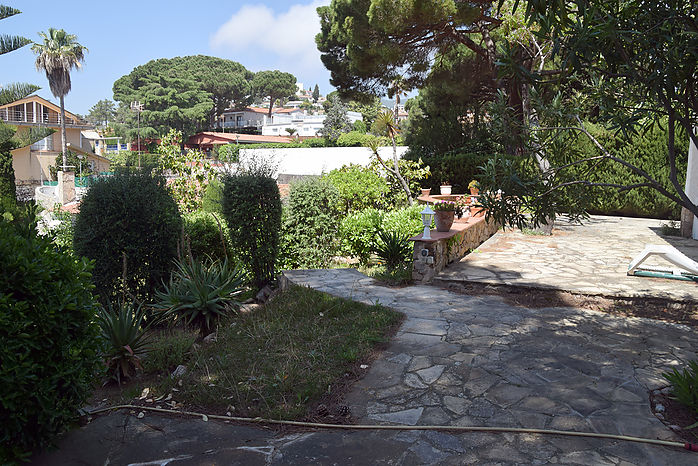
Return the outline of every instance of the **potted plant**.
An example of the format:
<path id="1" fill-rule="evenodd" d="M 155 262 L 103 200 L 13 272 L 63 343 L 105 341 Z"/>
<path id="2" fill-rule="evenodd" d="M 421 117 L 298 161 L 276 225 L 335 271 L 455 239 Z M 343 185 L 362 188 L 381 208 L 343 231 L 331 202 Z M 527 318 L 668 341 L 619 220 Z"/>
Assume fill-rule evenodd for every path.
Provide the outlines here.
<path id="1" fill-rule="evenodd" d="M 440 194 L 443 195 L 451 195 L 451 191 L 452 187 L 448 181 L 442 182 L 442 183 L 440 187 Z"/>
<path id="2" fill-rule="evenodd" d="M 472 196 L 477 196 L 479 193 L 479 188 L 480 186 L 478 181 L 477 180 L 473 180 L 468 184 L 468 188 Z"/>
<path id="3" fill-rule="evenodd" d="M 421 196 L 424 197 L 428 197 L 430 194 L 431 188 L 421 188 Z"/>
<path id="4" fill-rule="evenodd" d="M 442 232 L 449 232 L 454 221 L 455 214 L 457 207 L 456 203 L 451 201 L 442 201 L 434 204 L 433 209 L 435 213 L 434 216 L 437 231 Z"/>

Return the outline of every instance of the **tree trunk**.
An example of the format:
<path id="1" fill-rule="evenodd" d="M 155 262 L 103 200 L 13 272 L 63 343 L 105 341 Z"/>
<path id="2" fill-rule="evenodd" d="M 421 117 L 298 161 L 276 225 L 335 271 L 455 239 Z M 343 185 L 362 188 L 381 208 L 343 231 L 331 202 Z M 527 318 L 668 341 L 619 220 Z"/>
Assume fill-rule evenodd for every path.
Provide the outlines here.
<path id="1" fill-rule="evenodd" d="M 67 142 L 65 120 L 64 95 L 60 95 L 60 115 L 61 123 L 60 121 L 61 132 L 62 154 L 62 170 L 65 171 L 67 164 Z"/>
<path id="2" fill-rule="evenodd" d="M 272 112 L 274 101 L 275 100 L 272 95 L 271 97 L 270 95 L 270 100 L 269 107 L 268 116 L 271 121 L 272 116 Z M 272 121 L 268 122 L 271 123 L 271 122 Z"/>
<path id="3" fill-rule="evenodd" d="M 395 174 L 401 184 L 407 195 L 409 205 L 412 206 L 414 202 L 411 193 L 409 186 L 405 180 L 402 176 L 400 172 L 398 162 L 395 137 L 391 137 L 393 149 L 393 157 Z"/>

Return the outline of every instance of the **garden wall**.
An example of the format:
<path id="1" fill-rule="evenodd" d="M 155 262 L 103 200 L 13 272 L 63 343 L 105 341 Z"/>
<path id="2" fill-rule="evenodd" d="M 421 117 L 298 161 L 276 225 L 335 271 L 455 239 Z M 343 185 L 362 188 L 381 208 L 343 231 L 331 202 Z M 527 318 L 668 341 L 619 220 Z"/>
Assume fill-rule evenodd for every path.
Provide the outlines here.
<path id="1" fill-rule="evenodd" d="M 449 232 L 438 232 L 432 229 L 431 234 L 432 239 L 428 240 L 421 239 L 421 234 L 411 238 L 414 243 L 412 279 L 422 283 L 428 283 L 449 264 L 462 258 L 471 251 L 475 249 L 500 229 L 500 225 L 491 220 L 486 220 L 484 216 L 469 217 L 466 221 L 456 221 Z M 423 250 L 427 250 L 427 255 L 423 255 Z"/>
<path id="2" fill-rule="evenodd" d="M 370 149 L 363 147 L 324 147 L 320 148 L 274 148 L 240 149 L 240 162 L 251 159 L 273 161 L 279 165 L 275 175 L 319 175 L 352 163 L 365 166 L 370 165 L 372 154 Z M 379 152 L 380 156 L 385 159 L 392 159 L 392 147 L 380 147 Z M 402 157 L 408 148 L 400 145 L 397 149 L 398 157 Z"/>

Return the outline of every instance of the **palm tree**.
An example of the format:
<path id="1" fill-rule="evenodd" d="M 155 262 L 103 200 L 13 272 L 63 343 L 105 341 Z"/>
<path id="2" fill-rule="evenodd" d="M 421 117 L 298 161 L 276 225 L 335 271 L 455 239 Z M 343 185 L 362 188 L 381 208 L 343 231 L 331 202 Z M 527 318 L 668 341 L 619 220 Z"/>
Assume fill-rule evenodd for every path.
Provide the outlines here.
<path id="1" fill-rule="evenodd" d="M 369 142 L 368 147 L 374 154 L 376 158 L 383 167 L 397 179 L 405 192 L 410 206 L 414 204 L 410 189 L 408 184 L 400 172 L 396 147 L 396 138 L 400 130 L 397 124 L 396 114 L 389 110 L 386 110 L 379 113 L 375 121 L 375 125 L 379 132 L 391 139 L 393 151 L 393 168 L 389 167 L 381 157 L 378 152 L 378 142 L 375 140 Z"/>
<path id="2" fill-rule="evenodd" d="M 47 33 L 39 33 L 44 43 L 34 43 L 31 50 L 37 54 L 36 69 L 45 71 L 52 94 L 60 99 L 61 122 L 61 133 L 63 157 L 63 169 L 67 164 L 67 155 L 64 98 L 71 89 L 70 72 L 72 68 L 80 68 L 87 48 L 77 42 L 77 36 L 67 33 L 62 29 L 49 28 Z"/>

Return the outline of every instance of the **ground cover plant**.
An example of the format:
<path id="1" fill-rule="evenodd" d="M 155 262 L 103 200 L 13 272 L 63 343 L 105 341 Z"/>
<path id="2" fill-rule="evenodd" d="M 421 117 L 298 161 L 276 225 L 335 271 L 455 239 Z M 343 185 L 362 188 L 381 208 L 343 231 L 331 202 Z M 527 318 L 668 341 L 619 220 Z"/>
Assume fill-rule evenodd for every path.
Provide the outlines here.
<path id="1" fill-rule="evenodd" d="M 152 381 L 151 392 L 159 397 L 171 394 L 178 405 L 182 404 L 210 413 L 230 413 L 235 415 L 293 419 L 302 418 L 312 404 L 328 394 L 328 389 L 347 380 L 346 374 L 359 370 L 358 364 L 370 357 L 376 346 L 383 342 L 402 319 L 401 314 L 379 305 L 371 306 L 331 296 L 308 288 L 293 287 L 256 310 L 232 316 L 221 322 L 214 342 L 194 345 L 192 334 L 186 332 L 166 333 L 154 339 L 153 349 L 143 363 L 148 372 L 162 374 L 160 381 Z M 160 339 L 175 343 L 180 360 L 166 356 L 161 349 Z M 170 379 L 169 372 L 179 364 L 187 365 L 187 372 L 179 379 Z"/>

